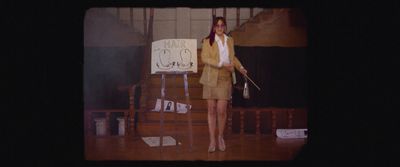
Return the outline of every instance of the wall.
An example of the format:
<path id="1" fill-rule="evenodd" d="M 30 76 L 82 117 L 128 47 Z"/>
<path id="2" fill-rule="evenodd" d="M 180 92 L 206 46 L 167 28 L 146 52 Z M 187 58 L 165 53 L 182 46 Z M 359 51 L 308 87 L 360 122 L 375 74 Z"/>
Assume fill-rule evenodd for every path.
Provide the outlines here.
<path id="1" fill-rule="evenodd" d="M 194 38 L 198 40 L 198 48 L 201 47 L 200 43 L 202 39 L 208 35 L 211 27 L 212 9 L 210 8 L 193 8 L 179 7 L 177 8 L 154 8 L 154 30 L 153 39 L 156 40 L 171 38 Z M 131 25 L 137 31 L 143 34 L 144 32 L 144 8 L 129 8 L 125 7 L 123 8 L 105 8 L 106 11 L 120 18 L 121 22 Z M 226 12 L 228 31 L 233 30 L 236 26 L 236 8 L 227 8 Z M 249 19 L 250 15 L 250 8 L 239 8 L 240 12 L 240 23 L 243 23 Z M 216 8 L 216 16 L 223 16 L 223 8 Z M 253 14 L 255 15 L 263 10 L 263 8 L 253 8 Z M 146 18 L 148 22 L 150 16 L 149 12 L 149 8 L 146 8 Z"/>

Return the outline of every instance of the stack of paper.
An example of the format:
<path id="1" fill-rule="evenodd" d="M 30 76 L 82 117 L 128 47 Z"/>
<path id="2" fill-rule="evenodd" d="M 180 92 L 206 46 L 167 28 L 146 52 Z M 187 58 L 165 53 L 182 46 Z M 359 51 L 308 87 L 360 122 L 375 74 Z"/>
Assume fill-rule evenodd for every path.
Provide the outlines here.
<path id="1" fill-rule="evenodd" d="M 174 102 L 169 100 L 164 100 L 164 112 L 174 112 Z M 181 103 L 177 103 L 177 113 L 179 113 L 183 114 L 187 112 L 187 108 L 185 107 L 188 105 Z M 155 106 L 155 108 L 150 111 L 152 111 L 159 112 L 161 109 L 161 99 L 157 99 Z M 191 105 L 189 105 L 189 108 L 191 108 Z"/>
<path id="2" fill-rule="evenodd" d="M 276 131 L 276 135 L 280 138 L 307 138 L 307 129 L 277 129 Z"/>
<path id="3" fill-rule="evenodd" d="M 156 147 L 160 146 L 160 137 L 142 137 L 143 141 L 151 147 Z M 174 146 L 176 145 L 176 141 L 173 137 L 169 136 L 164 136 L 163 139 L 163 146 Z"/>

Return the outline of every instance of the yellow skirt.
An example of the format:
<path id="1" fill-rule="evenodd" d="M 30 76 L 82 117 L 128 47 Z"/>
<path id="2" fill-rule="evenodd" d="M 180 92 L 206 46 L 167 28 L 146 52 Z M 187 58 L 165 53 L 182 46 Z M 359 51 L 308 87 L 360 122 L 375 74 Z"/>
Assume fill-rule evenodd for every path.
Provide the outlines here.
<path id="1" fill-rule="evenodd" d="M 203 99 L 211 99 L 226 100 L 230 100 L 232 91 L 232 79 L 231 72 L 228 71 L 224 69 L 223 69 L 219 71 L 219 73 L 217 83 L 218 84 L 214 87 L 212 87 L 205 85 L 203 85 Z"/>

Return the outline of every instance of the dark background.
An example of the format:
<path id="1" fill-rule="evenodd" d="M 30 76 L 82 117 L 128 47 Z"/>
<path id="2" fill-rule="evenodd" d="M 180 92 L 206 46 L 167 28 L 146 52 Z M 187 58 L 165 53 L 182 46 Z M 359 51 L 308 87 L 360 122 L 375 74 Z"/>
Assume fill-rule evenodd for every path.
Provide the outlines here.
<path id="1" fill-rule="evenodd" d="M 128 93 L 125 91 L 118 90 L 119 86 L 133 85 L 139 82 L 140 78 L 141 65 L 143 61 L 143 54 L 144 48 L 139 46 L 131 46 L 127 47 L 86 47 L 84 50 L 84 60 L 85 64 L 83 68 L 83 87 L 84 105 L 85 109 L 124 109 L 129 108 L 129 97 Z M 140 98 L 134 98 L 138 100 Z M 139 104 L 138 102 L 134 104 Z"/>
<path id="2" fill-rule="evenodd" d="M 235 46 L 235 53 L 242 64 L 248 71 L 250 77 L 261 89 L 260 91 L 248 80 L 250 99 L 243 99 L 243 90 L 239 89 L 234 89 L 232 97 L 232 105 L 235 107 L 287 107 L 300 108 L 307 107 L 307 80 L 306 63 L 307 57 L 306 53 L 307 49 L 306 47 L 247 47 Z M 243 87 L 244 83 L 244 77 L 239 72 L 235 72 L 237 81 L 236 86 Z"/>
<path id="3" fill-rule="evenodd" d="M 159 162 L 155 165 L 228 165 L 310 166 L 341 166 L 345 165 L 356 166 L 392 166 L 399 154 L 398 142 L 394 135 L 397 131 L 397 117 L 392 116 L 395 110 L 394 102 L 395 88 L 399 85 L 396 81 L 399 62 L 394 60 L 398 53 L 396 48 L 399 42 L 398 1 L 389 2 L 365 1 L 357 3 L 349 1 L 337 1 L 333 2 L 313 1 L 295 3 L 286 1 L 271 3 L 267 1 L 239 1 L 234 0 L 229 2 L 199 1 L 188 2 L 191 7 L 241 6 L 249 5 L 271 7 L 299 6 L 305 9 L 309 27 L 309 43 L 306 56 L 307 84 L 309 137 L 308 142 L 293 162 L 225 162 L 217 163 L 195 162 Z M 8 161 L 14 166 L 114 166 L 151 165 L 155 162 L 84 162 L 83 141 L 83 19 L 85 10 L 94 6 L 128 5 L 124 3 L 92 1 L 86 2 L 56 1 L 14 2 L 5 2 L 2 11 L 2 30 L 4 34 L 6 60 L 1 62 L 3 89 L 6 107 L 2 109 L 1 133 L 2 139 L 2 158 Z M 136 6 L 179 6 L 178 2 L 150 1 L 135 1 Z"/>

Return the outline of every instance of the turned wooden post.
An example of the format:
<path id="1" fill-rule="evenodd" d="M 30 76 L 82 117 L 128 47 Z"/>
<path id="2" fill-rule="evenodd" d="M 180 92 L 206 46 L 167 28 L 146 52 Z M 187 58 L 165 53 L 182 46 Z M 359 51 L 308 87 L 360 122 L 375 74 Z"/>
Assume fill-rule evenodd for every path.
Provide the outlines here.
<path id="1" fill-rule="evenodd" d="M 92 128 L 91 123 L 91 119 L 92 121 L 91 117 L 91 113 L 89 111 L 85 110 L 84 112 L 85 122 L 86 128 L 85 133 L 90 133 L 92 129 L 90 128 Z"/>
<path id="2" fill-rule="evenodd" d="M 111 134 L 110 121 L 109 123 L 110 119 L 110 114 L 111 116 L 110 112 L 105 112 L 106 118 L 105 122 L 106 130 L 106 135 L 110 135 Z"/>
<path id="3" fill-rule="evenodd" d="M 289 108 L 287 111 L 288 117 L 288 128 L 292 128 L 293 126 L 293 113 L 294 109 L 293 108 Z"/>
<path id="4" fill-rule="evenodd" d="M 260 131 L 260 110 L 256 110 L 256 135 L 260 135 L 261 134 Z"/>
<path id="5" fill-rule="evenodd" d="M 129 127 L 127 125 L 128 125 L 128 121 L 126 120 L 125 124 L 126 126 L 125 127 L 129 128 L 128 132 L 128 134 L 129 134 L 134 131 L 134 114 L 135 116 L 134 100 L 135 100 L 134 97 L 136 85 L 132 86 L 132 87 L 128 89 L 129 95 L 129 115 L 128 113 L 129 117 Z M 127 117 L 125 117 L 126 118 L 127 120 Z"/>
<path id="6" fill-rule="evenodd" d="M 240 134 L 243 135 L 244 133 L 244 111 L 242 110 L 240 110 Z"/>
<path id="7" fill-rule="evenodd" d="M 233 115 L 232 117 L 234 110 L 233 112 L 232 102 L 233 104 L 232 99 L 232 95 L 231 98 L 229 102 L 229 106 L 227 112 L 228 116 L 227 114 L 227 120 L 228 118 L 227 122 L 228 126 L 227 125 L 228 130 L 228 134 L 232 134 L 232 119 Z"/>
<path id="8" fill-rule="evenodd" d="M 277 111 L 273 110 L 271 111 L 272 119 L 272 134 L 275 134 L 277 125 L 275 124 L 277 124 L 276 117 L 277 119 L 276 112 Z"/>

